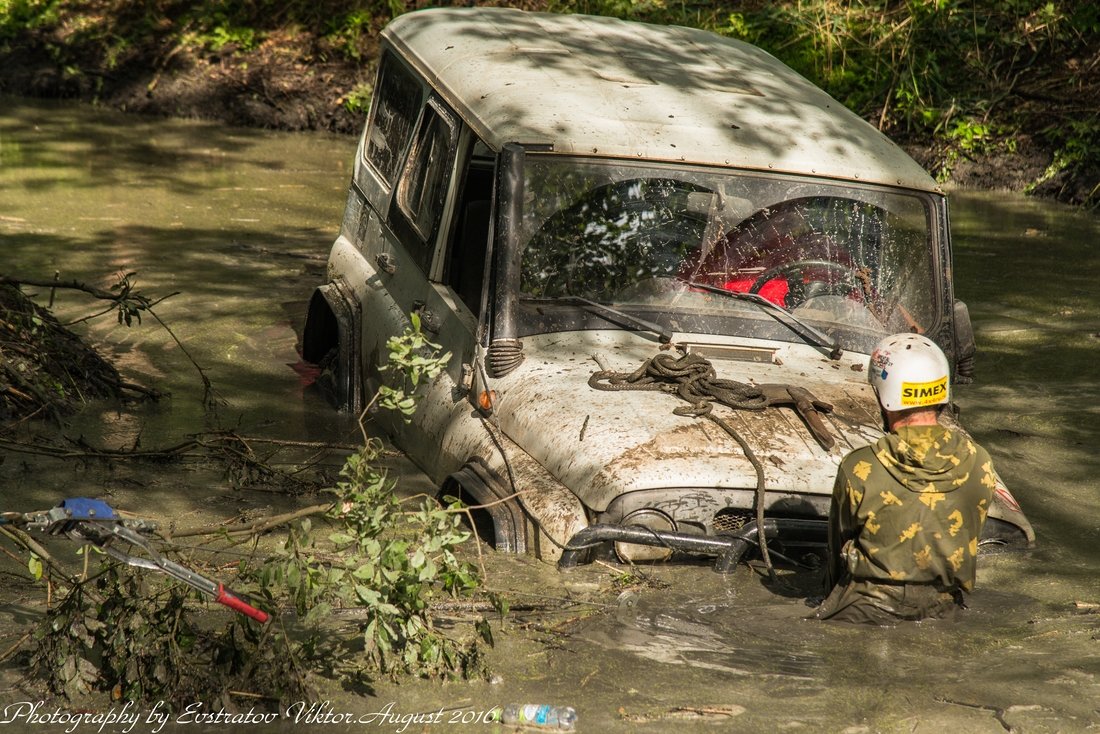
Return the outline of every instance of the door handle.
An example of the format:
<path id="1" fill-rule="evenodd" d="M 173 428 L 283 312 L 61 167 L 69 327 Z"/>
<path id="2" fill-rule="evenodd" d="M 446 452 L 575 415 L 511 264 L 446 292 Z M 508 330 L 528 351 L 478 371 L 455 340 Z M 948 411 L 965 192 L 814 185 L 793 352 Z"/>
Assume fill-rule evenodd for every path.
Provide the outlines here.
<path id="1" fill-rule="evenodd" d="M 375 261 L 379 269 L 389 275 L 393 275 L 397 269 L 396 259 L 389 252 L 382 252 L 376 256 Z"/>

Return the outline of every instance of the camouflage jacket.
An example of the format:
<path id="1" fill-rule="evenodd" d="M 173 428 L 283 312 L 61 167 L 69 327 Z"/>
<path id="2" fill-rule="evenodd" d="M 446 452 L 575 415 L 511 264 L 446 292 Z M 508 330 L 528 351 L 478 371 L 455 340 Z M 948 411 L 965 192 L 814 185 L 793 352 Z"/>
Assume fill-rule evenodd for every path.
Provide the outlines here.
<path id="1" fill-rule="evenodd" d="M 830 562 L 827 581 L 828 589 L 846 578 L 875 582 L 932 584 L 943 590 L 971 590 L 975 580 L 978 541 L 996 483 L 990 455 L 964 434 L 941 426 L 908 426 L 881 437 L 875 444 L 852 451 L 841 463 L 834 488 L 829 529 Z"/>

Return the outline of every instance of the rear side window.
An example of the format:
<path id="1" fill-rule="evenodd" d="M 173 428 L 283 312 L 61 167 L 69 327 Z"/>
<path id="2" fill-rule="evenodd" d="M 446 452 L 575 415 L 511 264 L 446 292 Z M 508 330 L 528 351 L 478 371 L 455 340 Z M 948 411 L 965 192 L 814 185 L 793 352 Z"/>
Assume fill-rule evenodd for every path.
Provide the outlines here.
<path id="1" fill-rule="evenodd" d="M 395 219 L 401 230 L 411 231 L 411 236 L 401 236 L 410 252 L 425 272 L 430 268 L 435 238 L 441 219 L 454 162 L 458 131 L 457 121 L 436 100 L 432 100 L 427 106 L 397 189 L 396 203 L 401 215 Z"/>
<path id="2" fill-rule="evenodd" d="M 398 190 L 398 201 L 403 212 L 424 241 L 431 240 L 443 206 L 447 180 L 453 157 L 452 152 L 456 136 L 453 123 L 438 113 L 433 107 L 429 106 L 424 119 L 424 124 L 418 136 L 404 176 Z"/>
<path id="3" fill-rule="evenodd" d="M 400 166 L 402 156 L 409 142 L 416 119 L 422 104 L 422 89 L 412 74 L 390 53 L 385 53 L 381 63 L 378 86 L 376 90 L 369 135 L 365 155 L 368 162 L 388 184 L 392 184 Z"/>

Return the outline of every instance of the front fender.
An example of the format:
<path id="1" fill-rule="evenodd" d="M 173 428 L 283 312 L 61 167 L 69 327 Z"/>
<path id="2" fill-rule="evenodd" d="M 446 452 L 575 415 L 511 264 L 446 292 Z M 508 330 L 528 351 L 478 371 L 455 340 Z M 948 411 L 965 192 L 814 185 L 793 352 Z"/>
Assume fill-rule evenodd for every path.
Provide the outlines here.
<path id="1" fill-rule="evenodd" d="M 578 497 L 507 437 L 497 434 L 489 436 L 490 427 L 486 426 L 486 443 L 479 455 L 472 456 L 459 470 L 449 475 L 444 482 L 444 493 L 458 485 L 481 505 L 494 505 L 485 509 L 494 521 L 494 543 L 500 548 L 517 552 L 533 551 L 540 560 L 555 562 L 559 559 L 569 539 L 589 525 L 586 510 Z M 522 528 L 517 521 L 521 518 L 524 522 Z"/>

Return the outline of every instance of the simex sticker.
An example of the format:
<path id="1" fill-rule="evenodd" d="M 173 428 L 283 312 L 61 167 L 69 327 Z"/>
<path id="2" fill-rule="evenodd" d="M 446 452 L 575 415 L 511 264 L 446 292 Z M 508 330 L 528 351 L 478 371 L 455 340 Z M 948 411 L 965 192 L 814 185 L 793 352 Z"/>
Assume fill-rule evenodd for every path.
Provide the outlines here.
<path id="1" fill-rule="evenodd" d="M 918 407 L 937 404 L 946 400 L 948 389 L 948 378 L 945 376 L 937 380 L 923 383 L 902 382 L 900 403 L 905 407 Z"/>

